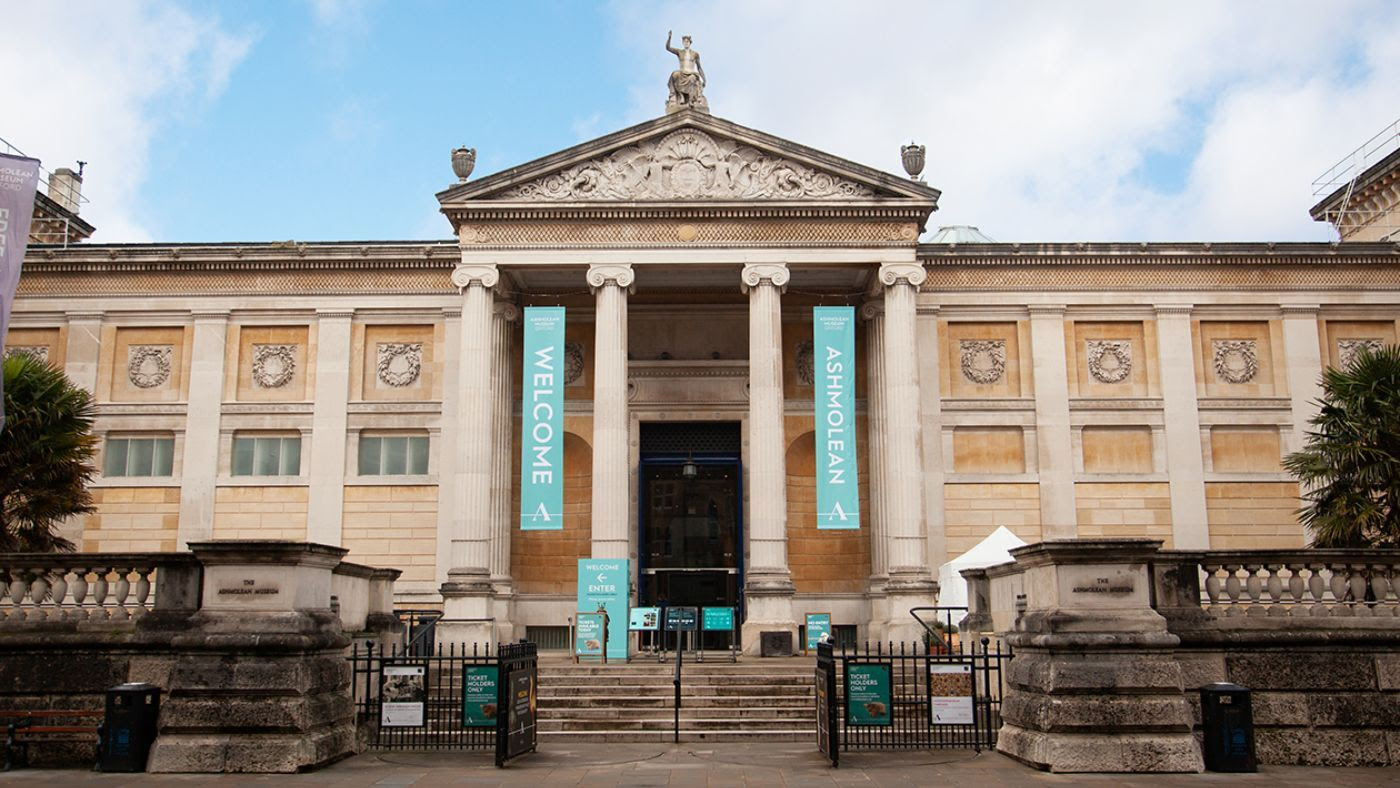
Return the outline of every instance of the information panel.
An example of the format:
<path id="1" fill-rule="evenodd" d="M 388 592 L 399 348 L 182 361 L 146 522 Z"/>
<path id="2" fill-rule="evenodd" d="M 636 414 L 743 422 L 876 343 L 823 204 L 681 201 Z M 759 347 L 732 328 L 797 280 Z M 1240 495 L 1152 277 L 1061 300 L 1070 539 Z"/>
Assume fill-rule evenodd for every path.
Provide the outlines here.
<path id="1" fill-rule="evenodd" d="M 630 612 L 629 627 L 630 631 L 658 631 L 660 623 L 660 609 L 655 607 L 643 607 L 641 608 L 632 608 Z"/>
<path id="2" fill-rule="evenodd" d="M 858 529 L 860 525 L 856 456 L 854 307 L 813 307 L 813 359 L 816 389 L 815 416 L 816 427 L 817 529 Z"/>
<path id="3" fill-rule="evenodd" d="M 848 663 L 846 667 L 846 698 L 847 724 L 858 725 L 887 726 L 892 724 L 891 668 L 888 663 Z"/>
<path id="4" fill-rule="evenodd" d="M 679 632 L 697 631 L 698 622 L 698 610 L 694 607 L 666 607 L 665 630 Z"/>
<path id="5" fill-rule="evenodd" d="M 537 736 L 536 715 L 537 711 L 535 669 L 531 667 L 509 672 L 508 683 L 510 693 L 508 697 L 507 758 L 512 758 L 535 749 Z"/>
<path id="6" fill-rule="evenodd" d="M 604 615 L 599 613 L 578 613 L 576 617 L 575 636 L 575 653 L 580 656 L 602 656 L 604 648 Z"/>
<path id="7" fill-rule="evenodd" d="M 704 607 L 702 611 L 702 628 L 706 631 L 733 631 L 735 627 L 735 609 L 730 607 Z"/>
<path id="8" fill-rule="evenodd" d="M 499 695 L 499 668 L 493 665 L 467 665 L 464 672 L 464 713 L 463 724 L 467 727 L 492 727 L 497 726 Z"/>
<path id="9" fill-rule="evenodd" d="M 948 724 L 969 725 L 974 724 L 974 687 L 971 663 L 931 663 L 929 693 L 931 701 L 931 720 L 933 724 Z"/>
<path id="10" fill-rule="evenodd" d="M 563 362 L 565 327 L 565 309 L 561 307 L 527 307 L 524 311 L 524 365 L 522 389 L 521 488 L 520 522 L 522 530 L 558 530 L 563 528 L 563 448 Z"/>
<path id="11" fill-rule="evenodd" d="M 384 665 L 381 670 L 380 696 L 381 704 L 380 726 L 385 727 L 419 727 L 425 724 L 426 684 L 426 666 L 420 665 Z"/>
<path id="12" fill-rule="evenodd" d="M 595 613 L 602 609 L 608 613 L 607 636 L 607 655 L 609 659 L 625 660 L 628 656 L 628 643 L 627 630 L 629 622 L 630 582 L 630 565 L 628 559 L 578 559 L 577 610 L 581 613 Z"/>
<path id="13" fill-rule="evenodd" d="M 806 650 L 814 651 L 824 635 L 831 635 L 831 613 L 808 613 L 805 618 L 805 634 Z"/>

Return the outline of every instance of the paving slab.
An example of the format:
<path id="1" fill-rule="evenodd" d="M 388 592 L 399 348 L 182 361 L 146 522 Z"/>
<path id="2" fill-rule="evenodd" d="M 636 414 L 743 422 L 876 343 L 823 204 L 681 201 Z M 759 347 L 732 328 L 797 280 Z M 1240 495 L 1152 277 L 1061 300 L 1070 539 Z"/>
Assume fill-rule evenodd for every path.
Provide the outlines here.
<path id="1" fill-rule="evenodd" d="M 794 743 L 655 745 L 599 743 L 549 747 L 518 760 L 505 769 L 497 769 L 489 752 L 374 752 L 350 758 L 318 771 L 293 775 L 183 775 L 105 774 L 82 770 L 25 769 L 0 774 L 0 784 L 99 785 L 109 788 L 155 785 L 258 786 L 272 784 L 303 786 L 430 786 L 438 785 L 621 788 L 625 786 L 679 788 L 747 788 L 751 786 L 866 786 L 870 787 L 952 784 L 960 788 L 1024 785 L 1097 785 L 1133 788 L 1140 786 L 1257 784 L 1281 788 L 1342 784 L 1350 787 L 1400 785 L 1400 768 L 1263 767 L 1255 774 L 1145 775 L 1071 775 L 1042 773 L 996 753 L 959 750 L 843 752 L 840 767 L 833 770 L 811 745 Z"/>

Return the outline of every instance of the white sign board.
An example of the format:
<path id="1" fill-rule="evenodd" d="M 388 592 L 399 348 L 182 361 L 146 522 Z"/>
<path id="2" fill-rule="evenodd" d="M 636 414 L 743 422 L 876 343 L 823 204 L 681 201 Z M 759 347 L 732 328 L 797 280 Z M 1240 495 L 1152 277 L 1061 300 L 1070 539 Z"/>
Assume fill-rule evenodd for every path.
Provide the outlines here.
<path id="1" fill-rule="evenodd" d="M 380 693 L 381 705 L 381 727 L 419 727 L 425 724 L 426 684 L 425 667 L 421 665 L 387 665 L 382 668 Z"/>
<path id="2" fill-rule="evenodd" d="M 970 725 L 974 723 L 973 681 L 971 665 L 967 663 L 932 663 L 930 667 L 930 691 L 932 724 Z"/>

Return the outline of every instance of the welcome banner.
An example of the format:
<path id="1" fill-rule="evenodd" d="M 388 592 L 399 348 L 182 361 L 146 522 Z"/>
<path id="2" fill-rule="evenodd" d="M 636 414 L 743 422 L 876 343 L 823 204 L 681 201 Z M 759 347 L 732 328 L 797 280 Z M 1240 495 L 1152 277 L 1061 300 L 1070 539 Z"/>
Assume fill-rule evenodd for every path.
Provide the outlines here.
<path id="1" fill-rule="evenodd" d="M 856 529 L 860 527 L 856 457 L 855 424 L 854 307 L 813 307 L 813 351 L 816 385 L 817 528 L 822 529 Z"/>
<path id="2" fill-rule="evenodd" d="M 33 212 L 34 197 L 38 181 L 39 163 L 36 159 L 0 154 L 0 347 L 4 344 L 23 259 L 25 255 Z M 2 379 L 0 379 L 0 428 L 4 422 Z"/>
<path id="3" fill-rule="evenodd" d="M 563 359 L 565 328 L 565 309 L 561 307 L 527 307 L 524 311 L 524 368 L 522 393 L 521 530 L 562 530 L 563 479 L 562 474 L 563 412 Z"/>

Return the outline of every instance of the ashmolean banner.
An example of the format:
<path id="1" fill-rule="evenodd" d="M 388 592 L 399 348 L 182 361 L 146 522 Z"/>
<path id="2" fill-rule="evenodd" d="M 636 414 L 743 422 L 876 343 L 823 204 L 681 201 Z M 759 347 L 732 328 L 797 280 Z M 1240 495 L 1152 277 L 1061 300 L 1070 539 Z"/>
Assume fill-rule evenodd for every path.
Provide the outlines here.
<path id="1" fill-rule="evenodd" d="M 813 307 L 813 358 L 816 387 L 815 419 L 816 423 L 817 527 L 821 529 L 856 529 L 860 528 L 855 435 L 855 370 L 854 307 Z"/>
<path id="2" fill-rule="evenodd" d="M 4 344 L 28 240 L 39 173 L 39 162 L 33 159 L 0 154 L 0 348 Z M 0 429 L 4 423 L 3 400 L 3 378 L 0 378 Z"/>
<path id="3" fill-rule="evenodd" d="M 524 311 L 524 366 L 522 394 L 521 530 L 562 530 L 563 487 L 562 466 L 565 311 L 564 307 L 527 307 Z"/>

